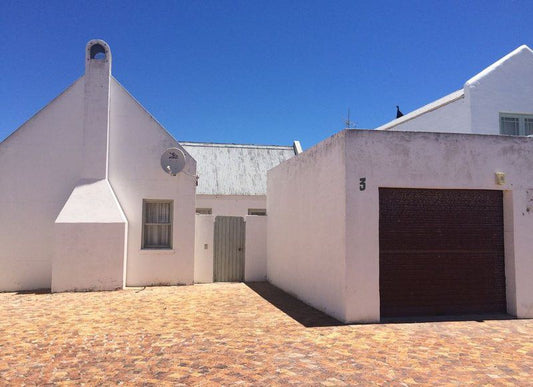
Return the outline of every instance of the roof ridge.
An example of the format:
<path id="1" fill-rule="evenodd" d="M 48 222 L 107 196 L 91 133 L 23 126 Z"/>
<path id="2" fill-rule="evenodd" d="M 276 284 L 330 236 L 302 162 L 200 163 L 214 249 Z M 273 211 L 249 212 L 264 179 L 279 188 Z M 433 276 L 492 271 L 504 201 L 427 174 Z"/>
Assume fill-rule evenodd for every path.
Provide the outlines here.
<path id="1" fill-rule="evenodd" d="M 179 143 L 183 145 L 197 146 L 220 147 L 225 147 L 248 148 L 283 148 L 292 149 L 294 145 L 289 145 L 255 144 L 230 143 L 205 142 L 187 141 L 182 141 L 178 140 Z"/>

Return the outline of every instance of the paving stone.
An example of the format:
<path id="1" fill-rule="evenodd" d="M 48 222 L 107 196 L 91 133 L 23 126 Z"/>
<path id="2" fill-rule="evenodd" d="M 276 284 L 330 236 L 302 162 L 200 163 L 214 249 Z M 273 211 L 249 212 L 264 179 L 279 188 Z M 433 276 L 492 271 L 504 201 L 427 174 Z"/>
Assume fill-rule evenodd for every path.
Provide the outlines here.
<path id="1" fill-rule="evenodd" d="M 268 284 L 240 284 L 219 283 L 181 287 L 161 287 L 90 293 L 33 294 L 0 293 L 0 385 L 42 384 L 63 384 L 192 385 L 232 384 L 261 385 L 307 384 L 312 385 L 397 384 L 452 384 L 531 385 L 533 380 L 533 320 L 502 320 L 344 325 L 288 296 Z"/>

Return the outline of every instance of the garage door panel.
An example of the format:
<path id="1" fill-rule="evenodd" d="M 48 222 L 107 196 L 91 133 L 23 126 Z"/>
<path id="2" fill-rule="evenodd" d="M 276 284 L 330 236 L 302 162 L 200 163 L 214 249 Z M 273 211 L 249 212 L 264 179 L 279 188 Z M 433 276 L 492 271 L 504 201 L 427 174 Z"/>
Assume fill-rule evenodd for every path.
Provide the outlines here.
<path id="1" fill-rule="evenodd" d="M 506 308 L 505 290 L 502 193 L 498 191 L 489 191 L 401 189 L 388 189 L 380 188 L 380 288 L 381 312 L 383 317 L 418 315 L 477 313 L 504 313 Z"/>

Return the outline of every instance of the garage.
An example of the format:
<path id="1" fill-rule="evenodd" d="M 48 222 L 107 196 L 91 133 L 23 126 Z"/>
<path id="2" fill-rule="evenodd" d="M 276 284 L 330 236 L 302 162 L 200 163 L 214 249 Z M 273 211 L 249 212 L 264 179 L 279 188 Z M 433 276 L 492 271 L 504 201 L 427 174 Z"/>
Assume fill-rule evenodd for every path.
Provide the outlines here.
<path id="1" fill-rule="evenodd" d="M 493 190 L 405 189 L 391 188 L 379 188 L 379 268 L 380 312 L 382 317 L 400 317 L 469 314 L 489 314 L 506 313 L 506 299 L 504 255 L 503 208 L 503 191 Z"/>

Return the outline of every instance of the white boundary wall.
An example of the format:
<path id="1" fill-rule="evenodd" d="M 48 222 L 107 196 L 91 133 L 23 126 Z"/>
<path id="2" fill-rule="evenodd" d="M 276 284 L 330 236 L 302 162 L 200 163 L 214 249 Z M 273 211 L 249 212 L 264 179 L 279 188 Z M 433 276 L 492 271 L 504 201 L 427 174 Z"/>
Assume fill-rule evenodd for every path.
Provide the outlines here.
<path id="1" fill-rule="evenodd" d="M 274 285 L 340 320 L 345 319 L 345 205 L 344 144 L 341 134 L 328 139 L 307 151 L 268 171 L 267 196 L 267 278 Z"/>
<path id="2" fill-rule="evenodd" d="M 246 216 L 245 219 L 246 230 L 245 251 L 245 281 L 265 281 L 267 274 L 267 216 Z"/>

